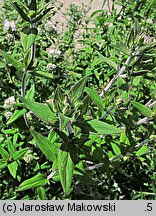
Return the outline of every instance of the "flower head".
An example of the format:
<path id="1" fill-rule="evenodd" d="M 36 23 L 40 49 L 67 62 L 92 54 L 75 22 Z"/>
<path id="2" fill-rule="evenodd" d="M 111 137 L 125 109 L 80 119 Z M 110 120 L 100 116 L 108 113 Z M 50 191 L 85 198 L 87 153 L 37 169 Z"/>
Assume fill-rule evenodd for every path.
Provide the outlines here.
<path id="1" fill-rule="evenodd" d="M 15 25 L 15 24 L 14 20 L 10 21 L 7 19 L 5 20 L 4 21 L 4 31 L 8 31 L 9 29 L 9 27 L 12 31 L 16 31 L 17 29 Z"/>
<path id="2" fill-rule="evenodd" d="M 10 107 L 17 102 L 15 102 L 15 98 L 16 97 L 12 96 L 8 98 L 4 101 L 4 103 L 3 107 L 5 108 L 9 108 Z"/>
<path id="3" fill-rule="evenodd" d="M 52 72 L 56 70 L 57 66 L 57 65 L 50 63 L 49 64 L 48 63 L 46 67 L 49 72 Z"/>

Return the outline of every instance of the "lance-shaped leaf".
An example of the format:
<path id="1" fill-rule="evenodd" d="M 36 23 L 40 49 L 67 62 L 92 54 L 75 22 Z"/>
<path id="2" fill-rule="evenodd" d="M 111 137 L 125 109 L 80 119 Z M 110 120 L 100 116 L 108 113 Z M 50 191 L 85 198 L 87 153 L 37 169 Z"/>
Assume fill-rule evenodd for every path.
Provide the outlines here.
<path id="1" fill-rule="evenodd" d="M 22 29 L 21 36 L 21 43 L 25 52 L 31 47 L 35 40 L 36 36 L 38 32 L 37 28 L 33 28 L 25 27 Z"/>
<path id="2" fill-rule="evenodd" d="M 42 12 L 40 13 L 42 14 L 40 14 L 33 19 L 32 22 L 35 23 L 41 20 L 48 12 L 54 8 L 55 7 L 51 7 L 47 9 Z"/>
<path id="3" fill-rule="evenodd" d="M 90 97 L 88 95 L 83 99 L 82 104 L 80 108 L 81 108 L 81 112 L 84 113 L 86 113 L 89 107 L 90 103 Z"/>
<path id="4" fill-rule="evenodd" d="M 3 159 L 8 159 L 9 157 L 9 153 L 4 149 L 5 148 L 0 145 L 0 155 L 1 155 Z"/>
<path id="5" fill-rule="evenodd" d="M 87 87 L 86 86 L 85 91 L 89 96 L 94 103 L 102 110 L 104 110 L 104 106 L 102 102 L 102 99 L 95 90 L 91 89 Z"/>
<path id="6" fill-rule="evenodd" d="M 21 16 L 24 20 L 30 22 L 30 19 L 21 8 L 16 2 L 14 2 L 10 4 L 12 4 L 12 5 Z"/>
<path id="7" fill-rule="evenodd" d="M 5 159 L 0 159 L 0 170 L 5 169 L 3 168 L 7 167 L 7 160 Z"/>
<path id="8" fill-rule="evenodd" d="M 9 64 L 10 62 L 13 66 L 14 67 L 19 71 L 23 72 L 24 68 L 24 65 L 14 58 L 9 54 L 6 52 L 0 49 L 0 55 L 4 57 L 8 62 Z"/>
<path id="9" fill-rule="evenodd" d="M 26 109 L 21 109 L 23 110 L 15 110 L 15 111 L 8 121 L 7 124 L 8 125 L 12 123 L 24 115 L 27 111 Z"/>
<path id="10" fill-rule="evenodd" d="M 41 71 L 36 71 L 35 70 L 34 75 L 38 77 L 42 77 L 48 79 L 54 79 L 54 77 L 52 73 L 49 73 Z"/>
<path id="11" fill-rule="evenodd" d="M 136 154 L 135 152 L 136 156 L 138 156 L 138 157 L 143 155 L 149 152 L 149 150 L 147 146 L 142 146 L 137 152 L 136 150 Z"/>
<path id="12" fill-rule="evenodd" d="M 8 167 L 10 174 L 14 177 L 12 178 L 16 178 L 16 176 L 18 168 L 18 163 L 15 161 L 13 162 L 9 164 L 8 163 Z"/>
<path id="13" fill-rule="evenodd" d="M 55 145 L 51 143 L 49 139 L 45 137 L 33 130 L 31 130 L 31 132 L 35 140 L 43 154 L 45 155 L 47 159 L 53 162 L 56 160 L 57 150 L 56 146 Z"/>
<path id="14" fill-rule="evenodd" d="M 29 90 L 27 92 L 25 98 L 32 100 L 34 99 L 35 91 L 35 85 L 33 84 Z"/>
<path id="15" fill-rule="evenodd" d="M 91 176 L 88 175 L 85 171 L 85 170 L 80 169 L 76 167 L 75 170 L 74 176 L 78 179 L 84 184 L 89 185 L 98 186 L 97 182 L 92 179 Z"/>
<path id="16" fill-rule="evenodd" d="M 130 51 L 125 45 L 121 44 L 114 44 L 111 46 L 120 52 L 124 53 L 124 54 L 129 56 L 130 55 Z"/>
<path id="17" fill-rule="evenodd" d="M 89 77 L 87 76 L 84 77 L 80 80 L 70 89 L 69 94 L 71 97 L 73 101 L 74 101 L 78 100 L 81 96 L 83 92 L 87 81 Z"/>
<path id="18" fill-rule="evenodd" d="M 59 128 L 61 132 L 69 123 L 70 123 L 72 119 L 60 113 L 59 114 Z"/>
<path id="19" fill-rule="evenodd" d="M 82 129 L 82 133 L 85 134 L 94 134 L 105 135 L 118 134 L 122 132 L 123 131 L 117 128 L 113 125 L 111 125 L 107 123 L 100 121 L 96 119 L 93 120 L 80 122 L 76 122 L 72 124 L 74 124 Z"/>
<path id="20" fill-rule="evenodd" d="M 40 187 L 43 186 L 49 182 L 46 175 L 42 174 L 38 173 L 40 174 L 38 174 L 35 176 L 31 178 L 26 180 L 22 183 L 20 184 L 17 190 L 17 191 L 21 191 L 31 189 L 36 187 Z"/>
<path id="21" fill-rule="evenodd" d="M 30 110 L 39 118 L 44 121 L 48 123 L 54 124 L 58 119 L 55 113 L 51 111 L 51 110 L 46 104 L 35 102 L 31 100 L 24 98 L 20 97 L 20 100 L 25 104 L 26 108 Z"/>
<path id="22" fill-rule="evenodd" d="M 116 155 L 120 155 L 121 153 L 120 147 L 116 144 L 112 142 L 111 145 L 113 150 Z"/>
<path id="23" fill-rule="evenodd" d="M 148 107 L 138 102 L 134 101 L 132 101 L 132 103 L 138 110 L 141 114 L 147 117 L 152 117 L 153 114 L 151 109 Z"/>
<path id="24" fill-rule="evenodd" d="M 70 153 L 66 151 L 59 150 L 58 157 L 58 163 L 59 175 L 60 179 L 63 189 L 64 193 L 67 195 L 68 195 L 72 182 L 73 177 L 74 165 L 72 160 L 70 156 Z"/>
<path id="25" fill-rule="evenodd" d="M 30 148 L 24 148 L 22 149 L 21 149 L 17 151 L 13 154 L 13 159 L 16 160 L 22 159 L 29 149 Z"/>
<path id="26" fill-rule="evenodd" d="M 102 54 L 97 51 L 97 53 L 101 59 L 102 60 L 111 67 L 113 67 L 116 71 L 118 67 L 118 65 L 116 63 L 109 58 L 104 57 Z"/>

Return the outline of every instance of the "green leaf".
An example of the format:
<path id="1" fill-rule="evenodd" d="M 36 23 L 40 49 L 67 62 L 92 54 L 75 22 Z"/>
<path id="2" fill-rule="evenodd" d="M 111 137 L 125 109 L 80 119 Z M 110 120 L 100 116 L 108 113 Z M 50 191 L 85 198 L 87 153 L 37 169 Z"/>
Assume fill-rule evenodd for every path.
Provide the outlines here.
<path id="1" fill-rule="evenodd" d="M 12 141 L 11 142 L 11 137 L 8 137 L 7 140 L 7 148 L 8 152 L 12 155 L 16 150 L 16 148 Z"/>
<path id="2" fill-rule="evenodd" d="M 9 157 L 9 153 L 4 149 L 5 148 L 0 145 L 0 155 L 1 155 L 3 159 L 8 159 Z"/>
<path id="3" fill-rule="evenodd" d="M 122 133 L 122 130 L 121 130 L 117 128 L 113 125 L 110 125 L 104 122 L 100 121 L 96 119 L 93 120 L 81 122 L 75 122 L 74 124 L 82 129 L 82 133 L 84 134 L 88 134 L 88 133 L 92 134 L 107 135 L 115 134 L 118 133 L 116 134 Z"/>
<path id="4" fill-rule="evenodd" d="M 116 63 L 109 58 L 104 57 L 102 54 L 97 51 L 97 53 L 101 59 L 102 60 L 111 67 L 113 67 L 116 71 L 118 67 L 118 65 Z"/>
<path id="5" fill-rule="evenodd" d="M 8 135 L 9 134 L 15 134 L 19 131 L 18 130 L 17 128 L 8 129 L 4 130 L 4 127 L 1 131 L 2 133 L 3 131 L 3 133 Z"/>
<path id="6" fill-rule="evenodd" d="M 16 178 L 16 176 L 18 168 L 18 163 L 15 161 L 13 162 L 9 164 L 8 163 L 8 167 L 10 174 L 14 177 L 12 178 Z"/>
<path id="7" fill-rule="evenodd" d="M 48 123 L 54 124 L 58 119 L 55 113 L 51 111 L 51 110 L 46 104 L 35 102 L 31 100 L 24 98 L 20 97 L 21 101 L 25 104 L 26 108 L 32 111 L 36 116 L 42 120 L 47 122 Z"/>
<path id="8" fill-rule="evenodd" d="M 41 200 L 45 200 L 46 198 L 46 192 L 44 188 L 42 187 L 38 187 L 37 189 L 38 199 Z"/>
<path id="9" fill-rule="evenodd" d="M 93 17 L 98 13 L 103 13 L 105 11 L 101 10 L 97 10 L 93 12 L 90 17 L 92 18 Z"/>
<path id="10" fill-rule="evenodd" d="M 68 117 L 60 113 L 59 114 L 59 130 L 61 131 L 71 122 L 71 118 Z"/>
<path id="11" fill-rule="evenodd" d="M 12 123 L 24 115 L 27 111 L 26 109 L 21 109 L 23 110 L 15 110 L 15 111 L 10 118 L 7 123 L 7 125 L 11 124 Z"/>
<path id="12" fill-rule="evenodd" d="M 6 167 L 7 167 L 7 160 L 5 159 L 0 159 L 0 170 L 1 170 Z"/>
<path id="13" fill-rule="evenodd" d="M 149 150 L 147 146 L 142 146 L 135 154 L 137 155 L 135 156 L 139 156 L 138 157 L 143 155 L 147 153 L 148 151 L 149 153 Z"/>
<path id="14" fill-rule="evenodd" d="M 4 51 L 0 49 L 0 55 L 2 55 L 7 61 L 13 65 L 13 67 L 14 67 L 19 71 L 23 72 L 24 68 L 24 65 L 11 56 L 11 55 Z"/>
<path id="15" fill-rule="evenodd" d="M 64 193 L 67 195 L 68 195 L 72 182 L 73 177 L 74 165 L 72 160 L 70 156 L 70 153 L 66 151 L 59 150 L 58 157 L 58 166 L 60 179 L 63 189 Z"/>
<path id="16" fill-rule="evenodd" d="M 124 54 L 129 56 L 130 54 L 130 50 L 128 49 L 127 48 L 125 45 L 121 44 L 113 44 L 112 46 L 117 50 L 120 52 L 124 53 Z"/>
<path id="17" fill-rule="evenodd" d="M 16 2 L 11 3 L 12 5 L 21 16 L 24 20 L 30 22 L 30 19 L 29 18 L 25 13 Z"/>
<path id="18" fill-rule="evenodd" d="M 35 99 L 34 98 L 35 92 L 35 85 L 33 84 L 29 90 L 28 90 L 26 95 L 25 98 L 31 100 Z"/>
<path id="19" fill-rule="evenodd" d="M 90 103 L 90 97 L 88 95 L 83 99 L 82 103 L 83 103 L 81 107 L 81 111 L 82 113 L 86 113 L 89 107 Z"/>
<path id="20" fill-rule="evenodd" d="M 134 101 L 130 102 L 135 106 L 142 115 L 148 117 L 152 117 L 153 114 L 151 109 L 150 108 L 146 106 L 141 104 L 141 103 Z"/>
<path id="21" fill-rule="evenodd" d="M 104 110 L 104 106 L 102 102 L 102 99 L 95 90 L 89 89 L 91 88 L 86 87 L 85 90 L 85 91 L 89 96 L 94 103 L 102 110 Z"/>
<path id="22" fill-rule="evenodd" d="M 90 185 L 97 186 L 97 183 L 84 171 L 83 170 L 76 167 L 75 169 L 76 171 L 74 175 L 77 179 L 78 179 L 83 183 L 87 185 Z"/>
<path id="23" fill-rule="evenodd" d="M 116 155 L 120 155 L 121 153 L 120 149 L 118 145 L 114 143 L 111 143 L 112 148 L 114 152 Z"/>
<path id="24" fill-rule="evenodd" d="M 24 148 L 22 149 L 21 149 L 17 151 L 13 154 L 13 159 L 16 160 L 22 159 L 27 152 L 29 148 Z"/>
<path id="25" fill-rule="evenodd" d="M 35 140 L 43 154 L 45 155 L 47 159 L 53 162 L 56 160 L 57 150 L 56 146 L 52 143 L 49 140 L 49 139 L 43 136 L 35 131 L 31 129 L 31 132 Z"/>
<path id="26" fill-rule="evenodd" d="M 35 23 L 41 20 L 48 12 L 54 8 L 55 7 L 51 7 L 45 10 L 40 14 L 33 19 L 32 22 Z"/>
<path id="27" fill-rule="evenodd" d="M 70 89 L 69 94 L 70 96 L 71 94 L 71 97 L 74 102 L 80 98 L 83 92 L 87 81 L 89 77 L 87 76 L 84 77 L 80 80 Z"/>
<path id="28" fill-rule="evenodd" d="M 22 183 L 20 184 L 17 190 L 17 191 L 21 191 L 31 189 L 36 187 L 40 187 L 45 185 L 49 182 L 46 175 L 42 174 L 38 173 L 40 174 L 38 174 L 35 176 L 31 178 L 26 180 Z"/>
<path id="29" fill-rule="evenodd" d="M 35 76 L 40 77 L 42 77 L 48 79 L 53 79 L 54 77 L 52 73 L 50 73 L 39 71 L 35 71 L 34 75 L 35 73 Z"/>
<path id="30" fill-rule="evenodd" d="M 21 32 L 21 43 L 25 52 L 31 47 L 34 42 L 36 38 L 36 36 L 38 32 L 37 28 L 34 28 L 24 27 Z"/>

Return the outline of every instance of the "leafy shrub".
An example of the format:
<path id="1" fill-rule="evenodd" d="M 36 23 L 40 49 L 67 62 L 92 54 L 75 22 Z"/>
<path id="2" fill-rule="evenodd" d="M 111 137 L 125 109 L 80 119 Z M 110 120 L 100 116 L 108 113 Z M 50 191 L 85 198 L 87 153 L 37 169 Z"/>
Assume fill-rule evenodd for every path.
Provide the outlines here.
<path id="1" fill-rule="evenodd" d="M 156 188 L 155 181 L 155 144 L 156 138 L 155 133 L 156 129 L 155 122 L 156 118 L 155 83 L 155 24 L 154 1 L 140 1 L 136 2 L 126 1 L 117 2 L 121 7 L 118 12 L 115 8 L 115 2 L 109 12 L 102 10 L 93 12 L 89 18 L 84 16 L 90 8 L 71 6 L 68 15 L 68 25 L 63 32 L 59 32 L 49 18 L 48 22 L 44 17 L 47 13 L 55 14 L 57 6 L 47 6 L 46 1 L 37 4 L 35 0 L 30 1 L 5 2 L 3 17 L 5 21 L 1 29 L 0 61 L 1 103 L 0 125 L 1 129 L 0 136 L 0 180 L 0 199 L 63 199 L 67 198 L 74 199 L 155 199 Z M 10 16 L 14 21 L 18 13 L 18 23 L 10 20 Z"/>

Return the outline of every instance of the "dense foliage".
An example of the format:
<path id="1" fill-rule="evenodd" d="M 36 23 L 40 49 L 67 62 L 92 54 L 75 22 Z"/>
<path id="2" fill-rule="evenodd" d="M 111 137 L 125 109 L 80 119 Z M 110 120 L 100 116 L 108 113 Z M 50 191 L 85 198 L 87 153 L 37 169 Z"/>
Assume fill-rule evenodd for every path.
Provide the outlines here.
<path id="1" fill-rule="evenodd" d="M 156 44 L 155 40 L 156 26 L 155 1 L 147 0 L 132 1 L 128 0 L 114 1 L 109 7 L 109 11 L 105 10 L 94 11 L 91 15 L 85 16 L 90 10 L 89 6 L 81 6 L 71 5 L 65 16 L 67 25 L 62 27 L 57 23 L 53 23 L 53 16 L 62 10 L 62 5 L 58 2 L 48 4 L 47 0 L 37 1 L 14 1 L 6 0 L 3 9 L 0 28 L 0 154 L 0 199 L 138 199 L 156 199 L 156 133 Z"/>

